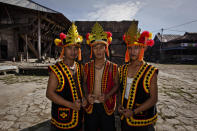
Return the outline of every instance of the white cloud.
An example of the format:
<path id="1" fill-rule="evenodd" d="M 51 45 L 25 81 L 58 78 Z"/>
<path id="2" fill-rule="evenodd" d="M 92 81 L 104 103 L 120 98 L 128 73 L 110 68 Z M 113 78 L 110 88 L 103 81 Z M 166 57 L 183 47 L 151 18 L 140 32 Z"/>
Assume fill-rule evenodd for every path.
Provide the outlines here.
<path id="1" fill-rule="evenodd" d="M 96 10 L 87 14 L 87 18 L 88 20 L 111 21 L 117 21 L 126 20 L 130 20 L 134 19 L 135 16 L 138 11 L 142 6 L 142 3 L 138 2 L 134 2 L 128 1 L 129 2 L 115 3 L 108 5 L 108 4 L 96 5 L 94 7 Z"/>

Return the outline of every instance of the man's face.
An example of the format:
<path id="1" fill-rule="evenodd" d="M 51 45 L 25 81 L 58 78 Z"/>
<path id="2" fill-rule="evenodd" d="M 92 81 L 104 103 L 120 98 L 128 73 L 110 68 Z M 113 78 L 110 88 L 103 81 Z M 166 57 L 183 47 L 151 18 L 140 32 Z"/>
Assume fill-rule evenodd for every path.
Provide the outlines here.
<path id="1" fill-rule="evenodd" d="M 78 51 L 79 47 L 75 45 L 71 45 L 71 46 L 64 47 L 64 51 L 66 51 L 64 53 L 66 54 L 64 54 L 67 59 L 73 60 L 77 57 L 78 53 Z"/>
<path id="2" fill-rule="evenodd" d="M 136 45 L 132 46 L 129 46 L 128 48 L 130 59 L 134 61 L 139 59 L 140 52 L 143 47 L 139 46 L 134 46 Z"/>
<path id="3" fill-rule="evenodd" d="M 93 47 L 92 47 L 94 55 L 96 59 L 101 59 L 105 57 L 105 45 L 101 43 L 96 43 L 98 44 L 93 45 Z"/>

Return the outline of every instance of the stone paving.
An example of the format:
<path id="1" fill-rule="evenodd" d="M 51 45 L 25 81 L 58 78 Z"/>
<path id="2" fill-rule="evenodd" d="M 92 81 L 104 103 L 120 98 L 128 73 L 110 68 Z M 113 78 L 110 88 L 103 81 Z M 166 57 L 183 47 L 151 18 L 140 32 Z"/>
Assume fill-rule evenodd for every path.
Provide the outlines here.
<path id="1" fill-rule="evenodd" d="M 159 118 L 156 125 L 156 129 L 159 131 L 171 131 L 175 130 L 180 131 L 196 131 L 197 129 L 197 66 L 191 65 L 161 65 L 157 64 L 159 65 L 154 65 L 156 66 L 160 69 L 158 82 L 159 90 L 159 100 L 157 104 L 159 114 Z"/>
<path id="2" fill-rule="evenodd" d="M 160 69 L 158 80 L 159 91 L 159 100 L 157 104 L 159 116 L 156 126 L 156 131 L 196 131 L 197 129 L 197 65 L 171 65 L 153 64 Z M 51 103 L 45 96 L 46 87 L 48 78 L 47 76 L 24 76 L 18 75 L 8 74 L 6 75 L 0 75 L 0 131 L 13 131 L 20 130 L 37 125 L 50 119 L 50 113 Z"/>
<path id="3" fill-rule="evenodd" d="M 12 89 L 16 91 L 11 91 L 13 93 L 4 97 L 10 97 L 8 96 L 12 97 L 6 101 L 3 107 L 1 105 L 0 116 L 0 130 L 3 130 L 14 131 L 30 127 L 37 124 L 47 120 L 50 119 L 50 112 L 51 104 L 49 100 L 45 97 L 46 87 L 48 77 L 30 76 L 23 76 L 8 75 L 4 76 L 0 76 L 0 83 L 1 87 L 0 92 L 3 88 Z M 22 88 L 29 88 L 29 91 L 25 91 L 26 93 L 23 92 Z M 17 95 L 17 98 L 13 97 L 12 95 Z M 17 90 L 18 87 L 21 92 L 19 92 Z M 1 93 L 1 97 L 5 95 Z M 10 88 L 12 86 L 16 89 Z"/>

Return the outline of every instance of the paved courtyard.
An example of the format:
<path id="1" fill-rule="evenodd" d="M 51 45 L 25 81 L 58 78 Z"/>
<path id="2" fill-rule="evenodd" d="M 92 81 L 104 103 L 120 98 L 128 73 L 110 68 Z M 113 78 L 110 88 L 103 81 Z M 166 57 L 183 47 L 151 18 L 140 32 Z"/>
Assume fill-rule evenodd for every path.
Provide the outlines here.
<path id="1" fill-rule="evenodd" d="M 51 103 L 45 96 L 46 89 L 48 77 L 46 76 L 28 76 L 20 75 L 9 74 L 5 75 L 0 75 L 0 130 L 5 131 L 3 130 L 10 131 L 23 130 L 32 127 L 40 126 L 40 128 L 33 128 L 41 131 L 41 127 L 47 127 L 46 125 L 50 117 L 50 113 Z M 152 64 L 160 69 L 159 74 L 158 84 L 159 88 L 159 100 L 157 104 L 159 116 L 156 126 L 156 131 L 171 131 L 175 130 L 180 131 L 197 131 L 197 65 L 174 65 Z"/>

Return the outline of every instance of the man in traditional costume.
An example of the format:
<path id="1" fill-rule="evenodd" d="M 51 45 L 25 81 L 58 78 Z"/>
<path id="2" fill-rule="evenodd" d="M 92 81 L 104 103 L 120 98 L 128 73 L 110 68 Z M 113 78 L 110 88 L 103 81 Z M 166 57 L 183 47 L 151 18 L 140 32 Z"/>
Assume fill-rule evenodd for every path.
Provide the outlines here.
<path id="1" fill-rule="evenodd" d="M 121 125 L 122 131 L 129 131 L 127 130 L 136 131 L 154 131 L 154 127 L 153 124 L 157 121 L 157 116 L 156 103 L 158 99 L 157 82 L 158 69 L 151 65 L 147 63 L 143 60 L 144 52 L 147 48 L 147 46 L 151 46 L 155 43 L 151 38 L 152 34 L 146 30 L 140 34 L 140 30 L 138 28 L 138 21 L 132 21 L 131 25 L 126 33 L 124 34 L 123 39 L 126 43 L 127 47 L 125 58 L 125 62 L 128 64 L 121 65 L 119 69 L 120 79 L 120 83 L 121 99 L 119 100 L 120 104 L 118 110 L 121 115 Z"/>
<path id="2" fill-rule="evenodd" d="M 84 87 L 87 87 L 86 93 L 85 93 L 88 101 L 88 105 L 86 106 L 85 127 L 85 131 L 97 131 L 98 129 L 101 131 L 115 131 L 115 122 L 114 113 L 116 106 L 116 93 L 118 89 L 119 83 L 119 79 L 118 74 L 117 65 L 107 60 L 106 59 L 105 52 L 109 57 L 108 47 L 112 40 L 112 34 L 109 32 L 104 32 L 102 27 L 97 21 L 92 28 L 92 32 L 87 34 L 86 37 L 87 43 L 91 48 L 91 53 L 90 58 L 95 57 L 91 61 L 85 64 L 84 71 Z"/>
<path id="3" fill-rule="evenodd" d="M 52 105 L 51 116 L 52 114 L 51 123 L 51 131 L 62 130 L 76 131 L 80 131 L 82 126 L 82 113 L 81 104 L 85 104 L 83 103 L 82 102 L 83 94 L 81 79 L 82 81 L 82 65 L 75 61 L 75 60 L 77 56 L 80 61 L 81 57 L 80 44 L 83 40 L 81 36 L 78 33 L 77 28 L 73 22 L 72 24 L 68 31 L 67 36 L 63 33 L 60 34 L 60 38 L 54 41 L 57 46 L 62 47 L 62 50 L 60 58 L 63 58 L 63 60 L 59 62 L 58 61 L 55 65 L 49 66 L 50 73 L 47 90 L 46 93 L 47 98 L 51 100 L 52 101 Z"/>

